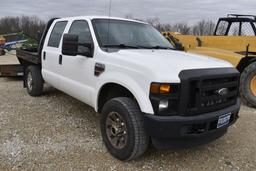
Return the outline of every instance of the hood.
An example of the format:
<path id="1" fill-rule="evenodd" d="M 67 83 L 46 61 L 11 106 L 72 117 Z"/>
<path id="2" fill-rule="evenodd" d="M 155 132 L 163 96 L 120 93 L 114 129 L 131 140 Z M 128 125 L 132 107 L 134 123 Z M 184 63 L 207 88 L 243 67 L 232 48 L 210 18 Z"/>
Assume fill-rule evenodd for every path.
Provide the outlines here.
<path id="1" fill-rule="evenodd" d="M 136 70 L 142 74 L 150 75 L 150 77 L 154 77 L 155 81 L 166 82 L 170 82 L 170 78 L 174 82 L 180 82 L 178 75 L 183 70 L 196 69 L 215 68 L 219 68 L 232 67 L 232 65 L 225 61 L 214 58 L 198 55 L 196 55 L 184 52 L 172 50 L 165 50 L 131 49 L 124 49 L 117 52 L 111 53 L 107 53 L 113 58 L 113 63 L 122 66 L 125 62 L 125 67 L 134 70 Z"/>

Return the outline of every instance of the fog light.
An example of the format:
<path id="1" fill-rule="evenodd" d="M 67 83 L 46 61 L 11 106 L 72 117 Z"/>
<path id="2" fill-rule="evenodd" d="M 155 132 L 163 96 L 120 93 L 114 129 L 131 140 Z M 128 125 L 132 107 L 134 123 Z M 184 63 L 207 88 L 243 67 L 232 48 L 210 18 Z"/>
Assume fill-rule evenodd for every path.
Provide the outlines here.
<path id="1" fill-rule="evenodd" d="M 167 100 L 161 100 L 159 103 L 159 111 L 162 111 L 168 109 L 169 103 L 169 101 Z"/>

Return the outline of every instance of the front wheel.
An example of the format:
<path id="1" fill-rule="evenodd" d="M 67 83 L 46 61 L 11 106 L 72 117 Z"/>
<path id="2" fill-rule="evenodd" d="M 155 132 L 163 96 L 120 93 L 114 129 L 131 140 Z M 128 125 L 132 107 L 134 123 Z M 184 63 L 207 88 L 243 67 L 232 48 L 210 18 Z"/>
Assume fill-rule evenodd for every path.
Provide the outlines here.
<path id="1" fill-rule="evenodd" d="M 101 124 L 101 132 L 103 140 L 109 152 L 115 157 L 120 160 L 124 160 L 128 161 L 137 158 L 143 154 L 146 150 L 148 145 L 149 139 L 145 131 L 143 121 L 143 117 L 141 113 L 137 104 L 132 99 L 124 97 L 115 98 L 108 101 L 104 106 L 102 111 Z"/>
<path id="2" fill-rule="evenodd" d="M 256 62 L 254 62 L 245 68 L 241 75 L 240 84 L 240 93 L 244 100 L 247 104 L 253 107 L 256 107 Z"/>
<path id="3" fill-rule="evenodd" d="M 25 82 L 28 94 L 35 97 L 38 96 L 42 95 L 44 82 L 42 76 L 40 67 L 36 66 L 30 66 L 26 69 L 25 80 L 26 78 Z"/>

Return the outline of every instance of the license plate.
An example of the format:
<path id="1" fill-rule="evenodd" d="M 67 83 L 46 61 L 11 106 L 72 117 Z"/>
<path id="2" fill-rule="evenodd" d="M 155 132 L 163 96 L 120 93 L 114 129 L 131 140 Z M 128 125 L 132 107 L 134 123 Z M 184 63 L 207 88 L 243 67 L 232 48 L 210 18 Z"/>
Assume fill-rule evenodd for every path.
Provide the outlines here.
<path id="1" fill-rule="evenodd" d="M 223 115 L 221 115 L 218 120 L 217 127 L 218 128 L 220 128 L 226 125 L 228 125 L 231 117 L 231 113 Z"/>

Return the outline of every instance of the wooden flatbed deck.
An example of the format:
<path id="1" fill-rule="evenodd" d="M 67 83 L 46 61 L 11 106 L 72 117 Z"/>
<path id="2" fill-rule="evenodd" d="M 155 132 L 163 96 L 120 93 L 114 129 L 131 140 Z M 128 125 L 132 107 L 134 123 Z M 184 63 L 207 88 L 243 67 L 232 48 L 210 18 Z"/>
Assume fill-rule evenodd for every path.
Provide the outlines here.
<path id="1" fill-rule="evenodd" d="M 7 54 L 3 56 L 0 56 L 0 65 L 13 65 L 20 64 L 16 56 L 16 53 L 12 52 L 9 54 Z"/>
<path id="2" fill-rule="evenodd" d="M 23 74 L 23 67 L 20 63 L 16 55 L 15 51 L 13 51 L 3 56 L 0 56 L 0 77 L 7 76 L 5 77 L 14 76 L 22 76 Z"/>
<path id="3" fill-rule="evenodd" d="M 17 57 L 16 56 L 16 51 L 12 51 L 7 53 L 3 56 L 0 56 L 0 65 L 15 65 L 20 64 L 20 63 Z"/>

